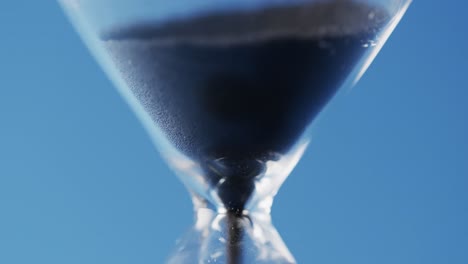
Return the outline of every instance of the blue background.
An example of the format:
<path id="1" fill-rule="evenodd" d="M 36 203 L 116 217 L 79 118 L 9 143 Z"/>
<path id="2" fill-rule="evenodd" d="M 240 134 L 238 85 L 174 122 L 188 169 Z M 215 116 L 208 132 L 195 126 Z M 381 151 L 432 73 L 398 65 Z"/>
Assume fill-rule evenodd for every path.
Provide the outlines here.
<path id="1" fill-rule="evenodd" d="M 463 2 L 416 0 L 372 66 L 355 89 L 333 101 L 323 114 L 309 150 L 279 193 L 273 209 L 274 222 L 299 263 L 414 264 L 448 263 L 468 264 L 468 34 L 468 4 Z M 19 0 L 2 2 L 0 28 L 0 264 L 162 263 L 178 238 L 192 223 L 192 207 L 188 194 L 159 157 L 142 127 L 88 52 L 55 1 L 32 1 Z"/>

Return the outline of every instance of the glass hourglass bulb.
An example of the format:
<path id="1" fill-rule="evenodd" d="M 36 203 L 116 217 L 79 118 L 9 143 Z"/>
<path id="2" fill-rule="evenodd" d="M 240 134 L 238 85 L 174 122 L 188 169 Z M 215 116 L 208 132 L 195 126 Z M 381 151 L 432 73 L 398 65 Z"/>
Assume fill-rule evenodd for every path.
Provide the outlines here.
<path id="1" fill-rule="evenodd" d="M 178 244 L 167 263 L 296 263 L 271 223 L 270 211 L 274 196 L 299 160 L 307 147 L 310 124 L 340 87 L 353 84 L 365 71 L 399 21 L 409 5 L 410 0 L 305 0 L 285 1 L 250 0 L 202 1 L 174 0 L 60 0 L 62 5 L 88 46 L 147 129 L 163 157 L 174 170 L 192 195 L 196 220 L 192 229 Z"/>

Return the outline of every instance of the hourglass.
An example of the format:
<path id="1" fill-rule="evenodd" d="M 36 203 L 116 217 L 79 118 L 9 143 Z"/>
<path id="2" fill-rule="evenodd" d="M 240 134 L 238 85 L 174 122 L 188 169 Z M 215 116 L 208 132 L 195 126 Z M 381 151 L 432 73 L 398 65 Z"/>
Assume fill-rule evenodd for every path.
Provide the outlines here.
<path id="1" fill-rule="evenodd" d="M 190 232 L 181 239 L 167 262 L 172 264 L 183 263 L 296 263 L 271 223 L 270 210 L 275 195 L 308 146 L 310 124 L 340 87 L 355 84 L 370 64 L 407 9 L 410 0 L 181 0 L 60 0 L 61 4 L 85 42 L 144 125 L 164 159 L 178 176 L 192 196 L 195 214 L 195 223 Z"/>

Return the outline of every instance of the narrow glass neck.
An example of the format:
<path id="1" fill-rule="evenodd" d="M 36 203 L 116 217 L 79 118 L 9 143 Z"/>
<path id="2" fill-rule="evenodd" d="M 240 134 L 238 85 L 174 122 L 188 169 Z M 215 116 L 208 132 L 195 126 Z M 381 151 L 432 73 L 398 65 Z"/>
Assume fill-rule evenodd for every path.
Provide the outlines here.
<path id="1" fill-rule="evenodd" d="M 195 213 L 196 220 L 194 225 L 188 233 L 179 241 L 175 250 L 168 260 L 167 264 L 175 264 L 194 263 L 194 259 L 199 261 L 196 263 L 217 263 L 236 264 L 253 263 L 268 264 L 272 263 L 285 264 L 295 263 L 294 259 L 286 247 L 278 233 L 271 223 L 271 219 L 269 214 L 264 212 L 247 212 L 239 213 L 231 211 L 220 212 L 204 207 L 197 209 Z"/>
<path id="2" fill-rule="evenodd" d="M 188 233 L 179 241 L 173 253 L 168 260 L 168 264 L 218 263 L 233 264 L 247 264 L 251 263 L 268 264 L 291 264 L 295 261 L 272 224 L 270 215 L 273 199 L 282 184 L 299 160 L 308 145 L 308 140 L 306 139 L 297 144 L 291 151 L 272 160 L 264 162 L 263 168 L 254 174 L 251 169 L 257 167 L 255 161 L 237 163 L 236 171 L 228 159 L 219 159 L 202 163 L 193 161 L 181 155 L 175 156 L 165 156 L 176 171 L 192 196 L 195 214 L 195 223 Z"/>

